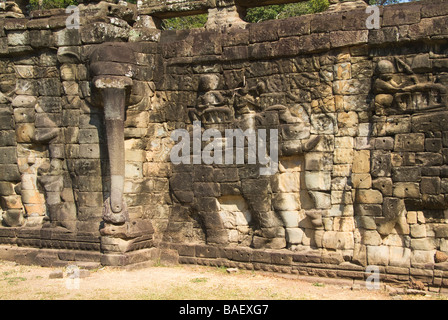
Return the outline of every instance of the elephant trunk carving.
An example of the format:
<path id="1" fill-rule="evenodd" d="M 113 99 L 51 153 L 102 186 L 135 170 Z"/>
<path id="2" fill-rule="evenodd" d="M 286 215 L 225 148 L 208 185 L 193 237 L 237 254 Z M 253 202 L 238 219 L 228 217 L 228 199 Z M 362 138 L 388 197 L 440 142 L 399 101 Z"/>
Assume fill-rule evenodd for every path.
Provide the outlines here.
<path id="1" fill-rule="evenodd" d="M 99 90 L 104 110 L 110 172 L 111 183 L 110 188 L 110 196 L 105 202 L 103 214 L 104 221 L 114 224 L 125 223 L 128 219 L 128 215 L 126 205 L 123 198 L 125 171 L 124 129 L 125 112 L 126 102 L 126 89 L 132 85 L 132 80 L 124 76 L 96 76 L 93 81 L 95 88 Z"/>
<path id="2" fill-rule="evenodd" d="M 90 55 L 89 71 L 93 77 L 92 81 L 95 92 L 93 92 L 92 101 L 103 108 L 107 141 L 108 155 L 110 167 L 110 196 L 105 200 L 103 210 L 103 219 L 105 223 L 114 225 L 123 224 L 129 221 L 127 209 L 124 199 L 125 163 L 124 132 L 125 111 L 133 82 L 132 77 L 134 75 L 135 61 L 134 51 L 125 44 L 114 42 L 100 44 Z"/>

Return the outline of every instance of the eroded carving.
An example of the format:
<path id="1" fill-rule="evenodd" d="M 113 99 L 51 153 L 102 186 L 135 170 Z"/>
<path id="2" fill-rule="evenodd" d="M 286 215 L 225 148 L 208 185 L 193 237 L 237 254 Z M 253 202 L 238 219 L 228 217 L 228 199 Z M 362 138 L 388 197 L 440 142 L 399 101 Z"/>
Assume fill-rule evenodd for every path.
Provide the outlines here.
<path id="1" fill-rule="evenodd" d="M 404 74 L 398 75 L 394 63 L 388 60 L 382 60 L 378 62 L 376 71 L 379 77 L 375 80 L 374 86 L 376 114 L 380 115 L 399 114 L 412 113 L 446 108 L 448 106 L 447 101 L 448 88 L 440 83 L 432 82 L 421 82 L 410 66 L 400 59 L 396 57 L 395 64 L 403 69 Z"/>

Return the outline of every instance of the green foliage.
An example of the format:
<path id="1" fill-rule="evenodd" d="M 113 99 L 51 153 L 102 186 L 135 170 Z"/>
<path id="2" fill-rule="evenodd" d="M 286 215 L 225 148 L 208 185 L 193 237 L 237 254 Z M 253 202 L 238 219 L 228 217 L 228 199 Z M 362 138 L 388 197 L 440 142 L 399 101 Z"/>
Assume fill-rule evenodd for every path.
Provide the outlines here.
<path id="1" fill-rule="evenodd" d="M 310 0 L 309 3 L 310 9 L 311 7 L 311 12 L 314 13 L 322 12 L 328 9 L 329 5 L 329 4 L 328 0 Z"/>
<path id="2" fill-rule="evenodd" d="M 255 23 L 268 20 L 277 19 L 282 19 L 290 17 L 297 16 L 301 15 L 321 12 L 327 10 L 329 6 L 328 0 L 308 0 L 307 2 L 303 2 L 287 4 L 283 5 L 275 5 L 253 8 L 248 9 L 246 16 L 245 21 Z"/>
<path id="3" fill-rule="evenodd" d="M 301 2 L 299 3 L 293 3 L 284 5 L 284 6 L 278 17 L 280 19 L 303 15 L 305 14 L 309 14 L 313 12 L 308 2 Z"/>
<path id="4" fill-rule="evenodd" d="M 270 5 L 272 6 L 260 7 L 252 8 L 247 10 L 247 13 L 245 19 L 248 22 L 259 22 L 267 20 L 278 19 L 280 14 L 283 9 L 284 5 Z"/>
<path id="5" fill-rule="evenodd" d="M 207 21 L 207 14 L 203 14 L 199 15 L 191 16 L 178 17 L 166 19 L 165 18 L 162 22 L 162 29 L 167 30 L 178 30 L 187 29 L 200 28 L 204 26 Z"/>
<path id="6" fill-rule="evenodd" d="M 40 5 L 38 0 L 30 0 L 29 7 L 30 11 L 35 10 L 51 9 L 58 8 L 65 8 L 71 5 L 78 5 L 78 4 L 77 0 L 42 0 Z"/>
<path id="7" fill-rule="evenodd" d="M 399 3 L 404 1 L 396 0 L 370 0 L 369 3 L 371 5 L 386 5 Z"/>

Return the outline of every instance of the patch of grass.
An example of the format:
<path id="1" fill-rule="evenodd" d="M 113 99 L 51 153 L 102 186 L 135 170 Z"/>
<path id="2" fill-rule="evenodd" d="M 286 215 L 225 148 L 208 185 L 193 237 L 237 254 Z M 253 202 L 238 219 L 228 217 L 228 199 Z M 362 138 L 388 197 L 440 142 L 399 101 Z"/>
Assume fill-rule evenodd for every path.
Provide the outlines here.
<path id="1" fill-rule="evenodd" d="M 191 279 L 190 282 L 197 283 L 201 283 L 206 282 L 209 280 L 206 278 L 193 278 L 195 279 Z"/>
<path id="2" fill-rule="evenodd" d="M 24 277 L 11 277 L 9 278 L 3 279 L 7 281 L 9 285 L 17 285 L 20 281 L 24 281 L 28 280 Z"/>
<path id="3" fill-rule="evenodd" d="M 2 272 L 2 274 L 5 278 L 6 277 L 10 275 L 15 273 L 15 271 L 11 270 L 10 271 L 6 271 Z"/>
<path id="4" fill-rule="evenodd" d="M 317 282 L 316 282 L 312 284 L 313 286 L 318 287 L 325 287 L 325 284 Z"/>
<path id="5" fill-rule="evenodd" d="M 227 269 L 227 267 L 223 266 L 218 266 L 216 267 L 216 271 L 217 271 L 221 273 L 228 274 Z"/>
<path id="6" fill-rule="evenodd" d="M 0 278 L 1 281 L 5 281 L 9 284 L 7 285 L 17 285 L 19 282 L 28 280 L 25 277 L 17 276 L 16 277 L 17 273 L 15 270 L 8 270 L 2 272 L 2 278 Z"/>

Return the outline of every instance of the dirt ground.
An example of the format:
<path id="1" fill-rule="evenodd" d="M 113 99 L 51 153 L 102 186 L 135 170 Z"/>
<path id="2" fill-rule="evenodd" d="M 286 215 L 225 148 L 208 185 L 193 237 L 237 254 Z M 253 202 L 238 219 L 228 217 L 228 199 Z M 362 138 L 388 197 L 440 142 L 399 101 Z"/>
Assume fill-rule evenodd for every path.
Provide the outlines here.
<path id="1" fill-rule="evenodd" d="M 368 290 L 360 284 L 355 284 L 332 279 L 303 277 L 287 275 L 270 274 L 255 271 L 239 270 L 231 274 L 224 268 L 185 265 L 177 266 L 156 266 L 135 270 L 127 270 L 110 268 L 106 267 L 81 273 L 81 278 L 72 279 L 68 276 L 66 268 L 48 268 L 33 266 L 18 265 L 14 262 L 0 261 L 0 299 L 5 300 L 148 300 L 385 300 L 402 299 L 447 300 L 448 296 L 430 292 L 425 295 L 391 295 L 389 291 L 383 288 L 379 290 Z M 58 275 L 63 278 L 52 278 Z"/>

